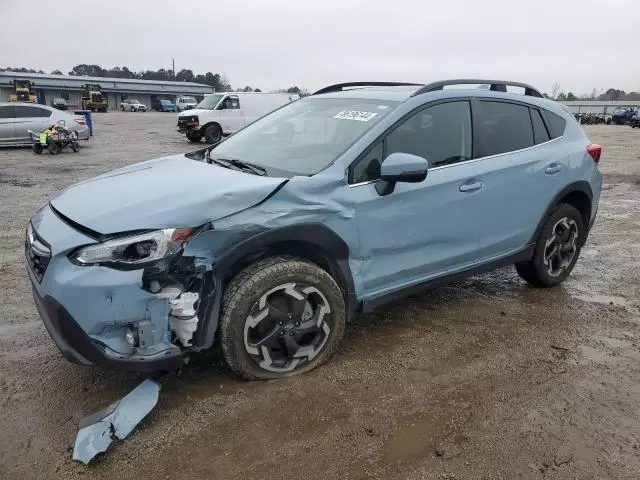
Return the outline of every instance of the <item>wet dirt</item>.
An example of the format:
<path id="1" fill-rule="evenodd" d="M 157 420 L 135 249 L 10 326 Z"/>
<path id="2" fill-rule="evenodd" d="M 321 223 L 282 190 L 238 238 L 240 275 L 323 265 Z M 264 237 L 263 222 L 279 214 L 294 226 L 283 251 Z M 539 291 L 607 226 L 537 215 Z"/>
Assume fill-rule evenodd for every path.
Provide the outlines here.
<path id="1" fill-rule="evenodd" d="M 198 356 L 182 374 L 165 382 L 158 405 L 126 441 L 114 443 L 107 454 L 88 467 L 72 462 L 70 453 L 80 419 L 128 393 L 144 376 L 74 366 L 61 357 L 35 312 L 22 259 L 23 234 L 29 217 L 57 189 L 123 165 L 192 148 L 175 130 L 175 115 L 149 112 L 95 114 L 96 134 L 80 152 L 37 156 L 25 149 L 0 149 L 0 238 L 4 247 L 0 253 L 0 426 L 0 479 L 42 479 L 94 478 L 99 479 L 217 478 L 488 479 L 637 479 L 640 475 L 640 143 L 640 131 L 626 127 L 592 126 L 585 129 L 591 140 L 605 146 L 600 166 L 606 177 L 598 219 L 573 274 L 561 287 L 544 290 L 530 288 L 510 267 L 418 295 L 357 318 L 348 328 L 341 350 L 327 365 L 307 375 L 271 382 L 242 382 L 228 372 L 215 352 Z"/>

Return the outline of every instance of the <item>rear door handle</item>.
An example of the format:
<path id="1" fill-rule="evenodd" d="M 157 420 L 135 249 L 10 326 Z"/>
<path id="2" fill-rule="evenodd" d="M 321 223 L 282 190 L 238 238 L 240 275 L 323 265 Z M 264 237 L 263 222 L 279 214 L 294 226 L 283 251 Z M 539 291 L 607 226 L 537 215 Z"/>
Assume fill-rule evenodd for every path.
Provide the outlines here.
<path id="1" fill-rule="evenodd" d="M 473 183 L 467 183 L 460 185 L 459 190 L 461 192 L 469 192 L 481 189 L 484 185 L 483 182 L 475 182 Z"/>
<path id="2" fill-rule="evenodd" d="M 548 174 L 553 174 L 558 172 L 562 170 L 562 165 L 557 164 L 553 163 L 555 164 L 551 164 L 545 169 L 545 173 Z"/>

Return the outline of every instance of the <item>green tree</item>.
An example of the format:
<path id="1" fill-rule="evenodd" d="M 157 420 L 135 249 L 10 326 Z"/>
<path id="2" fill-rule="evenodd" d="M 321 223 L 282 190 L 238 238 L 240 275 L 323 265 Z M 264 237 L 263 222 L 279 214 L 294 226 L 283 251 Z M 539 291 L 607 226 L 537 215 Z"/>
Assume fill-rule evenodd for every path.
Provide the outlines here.
<path id="1" fill-rule="evenodd" d="M 177 81 L 189 82 L 193 82 L 195 81 L 195 77 L 192 71 L 193 70 L 183 69 L 176 74 L 175 79 Z"/>
<path id="2" fill-rule="evenodd" d="M 566 100 L 569 101 L 575 101 L 579 99 L 571 92 L 569 92 L 566 97 Z"/>
<path id="3" fill-rule="evenodd" d="M 56 69 L 51 72 L 52 75 L 63 75 L 62 71 Z"/>

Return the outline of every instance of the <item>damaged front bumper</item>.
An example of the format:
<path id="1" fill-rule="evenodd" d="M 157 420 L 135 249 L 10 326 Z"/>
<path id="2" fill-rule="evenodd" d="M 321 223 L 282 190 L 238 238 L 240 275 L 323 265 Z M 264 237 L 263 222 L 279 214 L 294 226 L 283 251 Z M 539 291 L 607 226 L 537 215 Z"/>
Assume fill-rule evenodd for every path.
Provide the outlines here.
<path id="1" fill-rule="evenodd" d="M 114 369 L 150 372 L 175 370 L 182 364 L 185 350 L 173 342 L 170 320 L 172 298 L 143 289 L 143 270 L 122 271 L 100 266 L 76 266 L 68 258 L 68 253 L 81 246 L 94 243 L 93 239 L 73 228 L 57 216 L 49 206 L 45 206 L 32 218 L 33 238 L 27 238 L 25 252 L 28 273 L 32 284 L 34 301 L 47 330 L 66 359 L 82 365 L 96 365 Z M 135 339 L 134 345 L 129 341 Z"/>

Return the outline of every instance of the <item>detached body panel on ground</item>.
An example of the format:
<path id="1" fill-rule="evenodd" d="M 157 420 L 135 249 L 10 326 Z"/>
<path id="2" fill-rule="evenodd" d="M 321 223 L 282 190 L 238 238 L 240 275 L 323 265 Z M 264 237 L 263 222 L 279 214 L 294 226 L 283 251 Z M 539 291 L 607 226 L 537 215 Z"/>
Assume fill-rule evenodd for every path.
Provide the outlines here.
<path id="1" fill-rule="evenodd" d="M 359 310 L 367 310 L 414 290 L 514 262 L 529 282 L 547 287 L 563 281 L 574 266 L 596 214 L 602 181 L 598 166 L 600 146 L 590 145 L 574 118 L 556 103 L 541 98 L 474 89 L 418 90 L 417 85 L 379 88 L 336 89 L 291 103 L 255 122 L 210 149 L 139 163 L 69 187 L 33 216 L 25 247 L 36 303 L 49 332 L 69 360 L 147 371 L 174 368 L 188 352 L 209 348 L 219 336 L 225 357 L 233 371 L 246 378 L 271 378 L 310 370 L 326 360 L 339 342 L 346 321 Z M 236 101 L 233 94 L 209 101 Z"/>

